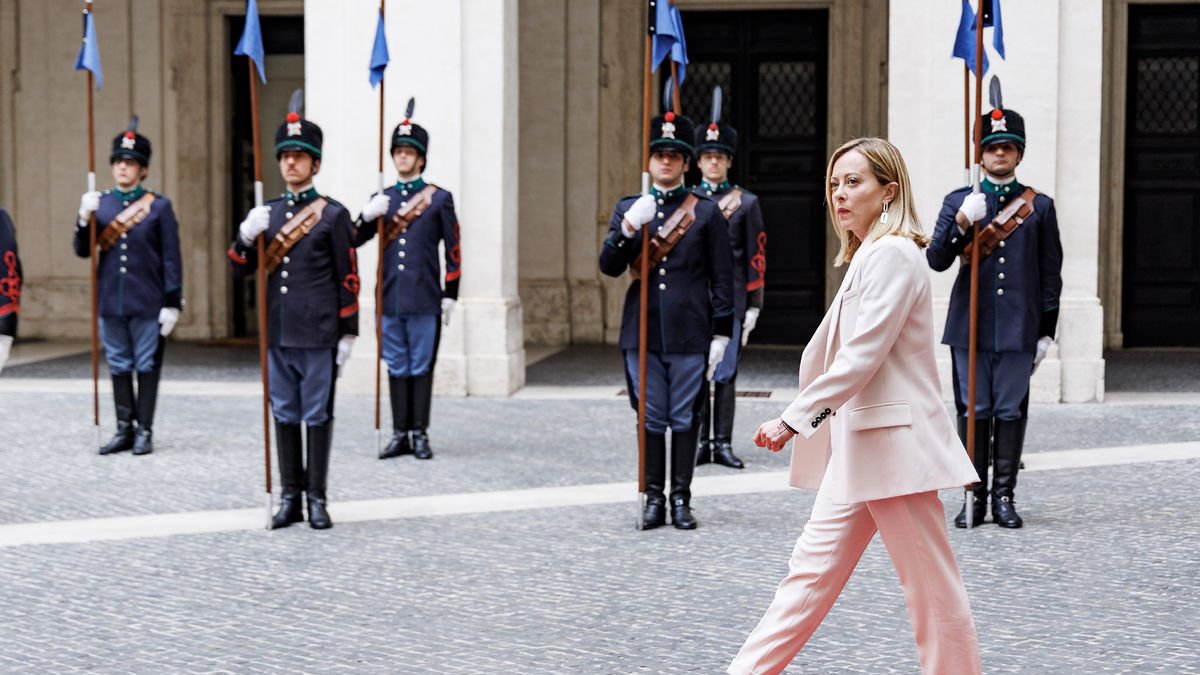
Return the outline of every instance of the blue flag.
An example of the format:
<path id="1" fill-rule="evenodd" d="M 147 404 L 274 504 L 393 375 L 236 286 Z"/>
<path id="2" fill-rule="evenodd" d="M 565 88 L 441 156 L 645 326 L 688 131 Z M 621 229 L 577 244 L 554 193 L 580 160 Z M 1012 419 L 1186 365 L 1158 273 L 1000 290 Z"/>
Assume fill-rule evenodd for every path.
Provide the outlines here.
<path id="1" fill-rule="evenodd" d="M 85 19 L 84 39 L 75 66 L 76 70 L 86 69 L 93 73 L 97 90 L 101 88 L 103 81 L 103 76 L 100 58 L 98 42 L 92 13 L 87 11 Z"/>
<path id="2" fill-rule="evenodd" d="M 976 15 L 971 6 L 970 0 L 962 0 L 962 12 L 952 53 L 952 58 L 962 58 L 973 74 L 975 70 L 976 28 Z M 989 67 L 989 62 L 985 49 L 983 55 L 983 73 L 986 73 Z"/>
<path id="3" fill-rule="evenodd" d="M 242 35 L 234 51 L 234 55 L 249 57 L 256 65 L 262 83 L 266 84 L 264 61 L 264 49 L 256 0 L 248 0 L 247 5 L 245 27 Z"/>
<path id="4" fill-rule="evenodd" d="M 660 0 L 656 4 L 655 27 L 652 44 L 652 60 L 654 71 L 668 55 L 676 63 L 680 84 L 684 80 L 685 66 L 688 62 L 681 15 L 678 9 L 669 3 Z"/>
<path id="5" fill-rule="evenodd" d="M 370 70 L 369 79 L 372 89 L 384 79 L 384 72 L 389 62 L 389 56 L 385 33 L 384 19 L 382 9 L 379 14 L 379 18 L 370 61 Z"/>
<path id="6" fill-rule="evenodd" d="M 671 59 L 677 63 L 677 70 L 680 86 L 684 81 L 686 65 L 689 61 L 688 60 L 686 44 L 681 14 L 677 7 L 673 5 L 671 7 L 675 29 L 678 39 L 671 49 Z"/>
<path id="7" fill-rule="evenodd" d="M 989 4 L 992 10 L 990 17 L 985 10 L 985 25 L 989 25 L 993 26 L 993 46 L 998 54 L 1002 59 L 1006 58 L 1003 40 L 1003 31 L 1001 17 L 1000 0 L 991 0 Z"/>

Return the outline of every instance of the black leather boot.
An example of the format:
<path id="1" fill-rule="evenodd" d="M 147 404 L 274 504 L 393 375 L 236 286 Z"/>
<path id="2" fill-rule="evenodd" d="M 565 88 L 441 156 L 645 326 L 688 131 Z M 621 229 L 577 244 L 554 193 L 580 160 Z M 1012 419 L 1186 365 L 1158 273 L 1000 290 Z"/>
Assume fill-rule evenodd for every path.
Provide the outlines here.
<path id="1" fill-rule="evenodd" d="M 666 448 L 666 435 L 647 431 L 645 437 L 645 465 L 646 503 L 643 514 L 642 529 L 652 529 L 666 525 L 666 499 L 664 491 L 665 483 Z"/>
<path id="2" fill-rule="evenodd" d="M 394 435 L 386 447 L 379 455 L 379 459 L 386 459 L 413 453 L 409 437 L 410 420 L 409 415 L 410 404 L 408 392 L 410 385 L 409 378 L 389 377 L 389 384 L 390 402 L 392 411 Z"/>
<path id="3" fill-rule="evenodd" d="M 735 469 L 744 469 L 744 464 L 733 452 L 731 443 L 734 421 L 736 402 L 736 378 L 732 378 L 728 383 L 716 382 L 713 404 L 713 415 L 714 439 L 712 450 L 714 462 Z"/>
<path id="4" fill-rule="evenodd" d="M 698 527 L 698 523 L 695 518 L 690 507 L 690 497 L 676 496 L 672 496 L 671 501 L 671 517 L 673 526 L 677 529 L 686 530 L 693 530 Z"/>
<path id="5" fill-rule="evenodd" d="M 702 385 L 693 409 L 697 419 L 698 441 L 695 464 L 698 466 L 711 463 L 713 459 L 710 435 L 710 420 L 711 416 L 710 389 L 708 381 L 703 381 Z"/>
<path id="6" fill-rule="evenodd" d="M 99 448 L 99 455 L 105 455 L 130 450 L 134 447 L 136 432 L 136 421 L 135 402 L 132 373 L 112 376 L 113 395 L 117 422 L 117 431 L 109 443 Z"/>
<path id="7" fill-rule="evenodd" d="M 145 455 L 153 452 L 152 430 L 161 371 L 157 369 L 147 372 L 138 372 L 137 377 L 138 385 L 136 402 L 138 425 L 132 450 L 134 455 Z"/>
<path id="8" fill-rule="evenodd" d="M 1018 468 L 1022 451 L 1026 424 L 1026 418 L 1014 420 L 996 420 L 994 451 L 995 456 L 994 475 L 991 494 L 992 498 L 991 504 L 993 520 L 1000 527 L 1013 529 L 1023 527 L 1023 521 L 1016 511 L 1013 495 L 1017 481 Z"/>
<path id="9" fill-rule="evenodd" d="M 322 425 L 307 426 L 307 488 L 308 518 L 311 529 L 329 529 L 333 524 L 326 509 L 326 487 L 332 437 L 332 419 Z"/>
<path id="10" fill-rule="evenodd" d="M 974 467 L 980 480 L 974 487 L 972 499 L 972 526 L 977 527 L 985 522 L 987 510 L 988 484 L 990 452 L 992 429 L 992 418 L 976 418 L 975 423 L 975 446 Z M 958 416 L 958 427 L 959 435 L 965 446 L 967 435 L 967 418 Z M 964 506 L 954 520 L 955 527 L 966 528 L 966 506 Z"/>
<path id="11" fill-rule="evenodd" d="M 304 474 L 302 464 L 301 430 L 299 424 L 283 424 L 276 421 L 275 428 L 277 453 L 281 486 L 281 498 L 280 507 L 272 519 L 272 529 L 287 527 L 294 523 L 304 522 L 301 496 L 304 486 Z"/>
<path id="12" fill-rule="evenodd" d="M 698 432 L 694 427 L 687 431 L 672 431 L 671 446 L 671 516 L 673 526 L 678 529 L 690 530 L 697 528 L 697 523 L 691 512 L 690 503 L 690 486 L 695 465 L 691 462 L 693 449 L 696 445 Z"/>
<path id="13" fill-rule="evenodd" d="M 426 430 L 429 424 L 432 398 L 433 373 L 422 375 L 411 378 L 413 386 L 412 393 L 412 450 L 415 457 L 422 460 L 433 459 L 433 454 L 429 442 Z"/>

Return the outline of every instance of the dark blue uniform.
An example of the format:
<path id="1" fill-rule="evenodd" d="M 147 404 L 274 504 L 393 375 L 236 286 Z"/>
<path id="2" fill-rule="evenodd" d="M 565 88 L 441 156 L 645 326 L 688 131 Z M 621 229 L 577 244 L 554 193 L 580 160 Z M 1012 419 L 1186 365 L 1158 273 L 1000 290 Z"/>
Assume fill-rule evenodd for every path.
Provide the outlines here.
<path id="1" fill-rule="evenodd" d="M 983 523 L 990 492 L 993 522 L 1004 528 L 1020 528 L 1023 521 L 1015 511 L 1014 496 L 1025 434 L 1029 386 L 1040 339 L 1055 337 L 1061 290 L 1062 249 L 1053 199 L 1034 193 L 1031 211 L 988 256 L 978 259 L 977 331 L 975 381 L 974 439 L 967 438 L 970 331 L 970 264 L 961 264 L 951 296 L 943 343 L 951 346 L 954 388 L 960 435 L 965 445 L 974 445 L 973 463 L 980 479 L 973 489 L 971 523 Z M 946 196 L 926 256 L 933 270 L 946 270 L 972 240 L 971 230 L 959 231 L 955 216 L 972 189 L 962 187 Z M 978 121 L 983 152 L 1015 153 L 1018 164 L 1026 146 L 1024 119 L 1016 110 L 995 108 Z M 985 229 L 995 216 L 1027 190 L 1011 175 L 1004 184 L 985 176 L 980 184 L 988 207 L 979 227 Z M 955 527 L 967 527 L 967 503 L 955 519 Z M 998 90 L 999 82 L 993 79 L 992 88 Z M 993 474 L 989 489 L 989 469 Z"/>
<path id="2" fill-rule="evenodd" d="M 22 282 L 22 270 L 19 257 L 14 225 L 6 210 L 0 207 L 0 334 L 15 338 L 17 332 Z M 0 362 L 0 368 L 4 363 Z"/>
<path id="3" fill-rule="evenodd" d="M 180 309 L 182 305 L 182 265 L 177 221 L 170 200 L 157 194 L 147 216 L 120 237 L 110 250 L 100 252 L 97 266 L 98 308 L 106 358 L 113 376 L 135 371 L 142 373 L 159 369 L 161 359 L 158 316 L 164 307 Z M 116 189 L 103 192 L 94 218 L 98 236 L 126 208 L 144 195 L 147 191 L 140 186 L 128 193 Z M 73 243 L 75 254 L 88 258 L 90 239 L 87 225 L 77 226 Z"/>
<path id="4" fill-rule="evenodd" d="M 388 245 L 383 255 L 383 299 L 381 309 L 384 319 L 383 355 L 392 377 L 416 377 L 429 373 L 434 362 L 442 298 L 457 299 L 461 267 L 460 231 L 451 193 L 439 188 L 433 195 L 430 207 L 414 220 L 402 234 Z M 385 224 L 413 197 L 427 185 L 421 178 L 410 183 L 398 183 L 383 192 L 391 201 L 384 219 Z M 377 220 L 364 221 L 359 218 L 353 245 L 361 246 L 377 234 Z M 444 248 L 445 274 L 443 287 L 439 245 Z"/>
<path id="5" fill-rule="evenodd" d="M 671 498 L 674 526 L 688 530 L 697 526 L 690 514 L 690 485 L 695 464 L 698 430 L 694 423 L 694 405 L 704 379 L 709 349 L 714 335 L 731 336 L 734 319 L 733 264 L 727 224 L 715 201 L 701 195 L 695 205 L 695 222 L 657 266 L 649 267 L 648 278 L 645 455 L 647 509 L 643 516 L 643 527 L 657 527 L 663 523 L 667 428 L 671 429 Z M 623 197 L 615 207 L 598 263 L 603 274 L 619 276 L 635 265 L 642 248 L 642 232 L 628 239 L 620 227 L 625 214 L 638 196 Z M 637 409 L 640 281 L 635 281 L 628 287 L 618 345 L 623 351 L 630 404 Z M 668 220 L 690 194 L 683 186 L 666 193 L 652 189 L 659 206 L 656 217 L 644 226 L 652 233 Z"/>
<path id="6" fill-rule="evenodd" d="M 1054 335 L 1062 286 L 1062 249 L 1053 200 L 1039 193 L 1034 200 L 1034 212 L 979 265 L 978 342 L 976 416 L 1016 419 L 1022 416 L 1021 408 L 1027 394 L 1038 337 Z M 967 352 L 969 345 L 970 267 L 961 265 L 951 296 L 948 316 L 942 342 L 950 346 L 954 355 L 956 401 L 960 415 L 966 415 Z M 946 196 L 926 256 L 933 270 L 946 270 L 961 253 L 972 237 L 959 231 L 954 218 L 970 188 L 962 188 Z M 984 180 L 988 209 L 982 227 L 1012 199 L 1021 195 L 1025 188 L 1015 182 L 1000 187 Z"/>
<path id="7" fill-rule="evenodd" d="M 280 424 L 297 425 L 302 421 L 311 426 L 323 425 L 332 418 L 333 383 L 336 376 L 335 358 L 338 341 L 343 335 L 358 335 L 358 279 L 355 251 L 352 245 L 353 224 L 345 207 L 326 196 L 328 202 L 318 223 L 289 250 L 276 270 L 268 276 L 267 289 L 268 342 L 270 351 L 270 391 L 274 415 Z M 301 207 L 319 196 L 314 188 L 297 195 L 286 194 L 265 204 L 271 207 L 269 226 L 264 235 L 268 243 Z M 227 253 L 236 276 L 253 275 L 258 265 L 256 244 L 246 245 L 236 238 Z"/>
<path id="8" fill-rule="evenodd" d="M 704 376 L 709 348 L 714 334 L 731 335 L 734 318 L 731 255 L 727 224 L 715 202 L 702 196 L 696 203 L 696 221 L 663 260 L 650 270 L 647 317 L 647 359 L 661 362 L 649 367 L 647 383 L 647 430 L 663 434 L 668 427 L 677 432 L 692 428 L 692 406 Z M 631 239 L 624 236 L 620 226 L 625 213 L 638 196 L 627 196 L 617 203 L 610 222 L 610 232 L 601 249 L 599 263 L 601 271 L 610 276 L 619 276 L 632 266 L 641 251 L 641 233 Z M 627 291 L 618 346 L 626 352 L 626 369 L 631 403 L 636 409 L 640 282 L 635 280 Z M 645 226 L 655 230 L 682 204 L 689 191 L 681 187 L 667 194 L 651 190 L 659 201 L 660 215 Z"/>
<path id="9" fill-rule="evenodd" d="M 762 308 L 765 284 L 766 254 L 766 233 L 758 196 L 741 187 L 741 206 L 727 216 L 733 264 L 732 268 L 735 317 L 731 342 L 713 377 L 715 382 L 729 383 L 736 375 L 740 355 L 742 324 L 748 307 Z M 726 181 L 715 187 L 704 182 L 694 190 L 697 194 L 709 197 L 718 202 L 735 187 Z"/>

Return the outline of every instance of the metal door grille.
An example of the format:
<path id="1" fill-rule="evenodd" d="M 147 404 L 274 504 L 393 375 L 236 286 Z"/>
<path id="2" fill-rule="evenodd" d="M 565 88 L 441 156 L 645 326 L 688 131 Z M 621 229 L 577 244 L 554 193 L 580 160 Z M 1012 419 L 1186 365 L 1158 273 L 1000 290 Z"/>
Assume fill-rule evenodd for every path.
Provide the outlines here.
<path id="1" fill-rule="evenodd" d="M 816 133 L 816 114 L 817 82 L 816 63 L 809 61 L 794 62 L 765 62 L 758 64 L 759 88 L 758 92 L 759 130 L 763 137 L 770 138 L 810 136 Z"/>
<path id="2" fill-rule="evenodd" d="M 1136 130 L 1140 134 L 1167 135 L 1194 134 L 1200 125 L 1200 57 L 1182 56 L 1164 57 L 1141 57 L 1137 62 L 1135 109 Z"/>
<path id="3" fill-rule="evenodd" d="M 689 64 L 681 91 L 681 101 L 682 113 L 692 119 L 698 127 L 705 125 L 710 122 L 712 94 L 713 87 L 718 85 L 722 86 L 723 96 L 722 106 L 724 119 L 728 122 L 728 109 L 731 93 L 731 63 L 714 61 Z"/>

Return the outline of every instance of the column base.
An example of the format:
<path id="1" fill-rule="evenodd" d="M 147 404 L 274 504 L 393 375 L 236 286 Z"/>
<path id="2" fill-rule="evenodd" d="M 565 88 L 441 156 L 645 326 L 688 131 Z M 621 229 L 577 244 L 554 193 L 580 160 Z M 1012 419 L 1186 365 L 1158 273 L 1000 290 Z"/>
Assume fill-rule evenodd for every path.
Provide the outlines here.
<path id="1" fill-rule="evenodd" d="M 523 386 L 525 378 L 525 358 L 520 300 L 516 297 L 506 298 L 462 298 L 454 310 L 450 326 L 444 328 L 435 371 L 434 394 L 448 396 L 507 396 Z"/>

